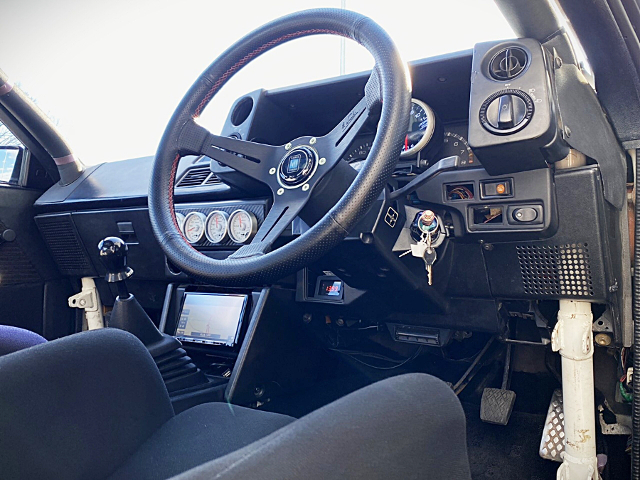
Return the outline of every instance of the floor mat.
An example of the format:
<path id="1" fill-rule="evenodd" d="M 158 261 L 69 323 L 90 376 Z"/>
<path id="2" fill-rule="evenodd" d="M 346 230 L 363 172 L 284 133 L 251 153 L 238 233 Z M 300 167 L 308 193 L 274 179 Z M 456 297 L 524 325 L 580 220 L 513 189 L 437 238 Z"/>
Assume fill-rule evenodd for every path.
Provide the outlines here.
<path id="1" fill-rule="evenodd" d="M 556 471 L 560 464 L 552 461 L 542 459 L 538 454 L 539 447 L 545 416 L 541 415 L 518 412 L 513 413 L 507 426 L 502 426 L 487 424 L 481 421 L 479 415 L 479 405 L 463 405 L 467 419 L 467 436 L 468 452 L 473 480 L 497 479 L 508 480 L 551 480 L 556 478 Z"/>

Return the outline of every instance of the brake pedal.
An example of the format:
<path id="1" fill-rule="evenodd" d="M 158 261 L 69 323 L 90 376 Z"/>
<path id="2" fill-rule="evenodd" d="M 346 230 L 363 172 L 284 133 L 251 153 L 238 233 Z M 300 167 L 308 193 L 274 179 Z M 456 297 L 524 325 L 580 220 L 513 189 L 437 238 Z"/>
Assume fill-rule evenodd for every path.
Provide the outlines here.
<path id="1" fill-rule="evenodd" d="M 505 359 L 505 365 L 503 377 L 502 388 L 484 388 L 481 400 L 480 417 L 483 422 L 505 426 L 508 424 L 514 405 L 516 397 L 516 393 L 508 389 L 509 385 L 511 354 L 512 345 L 508 344 Z"/>
<path id="2" fill-rule="evenodd" d="M 507 425 L 511 415 L 515 401 L 516 395 L 514 391 L 494 388 L 485 388 L 482 395 L 480 413 L 481 420 L 487 423 L 502 425 Z"/>
<path id="3" fill-rule="evenodd" d="M 564 419 L 562 389 L 557 389 L 553 393 L 545 422 L 543 430 L 539 453 L 542 458 L 562 463 L 561 455 L 564 451 L 565 447 Z"/>

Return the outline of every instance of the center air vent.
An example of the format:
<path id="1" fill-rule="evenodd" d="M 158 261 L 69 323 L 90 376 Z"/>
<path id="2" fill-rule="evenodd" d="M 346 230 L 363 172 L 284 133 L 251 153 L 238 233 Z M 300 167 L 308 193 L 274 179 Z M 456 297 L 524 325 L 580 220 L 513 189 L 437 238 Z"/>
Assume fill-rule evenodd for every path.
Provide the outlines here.
<path id="1" fill-rule="evenodd" d="M 190 168 L 177 183 L 176 187 L 191 187 L 206 186 L 220 184 L 221 180 L 213 173 L 211 171 L 209 166 Z"/>
<path id="2" fill-rule="evenodd" d="M 492 77 L 497 80 L 502 81 L 513 79 L 523 72 L 527 64 L 528 58 L 528 54 L 524 49 L 517 47 L 509 47 L 501 50 L 492 58 L 489 64 L 489 71 Z"/>

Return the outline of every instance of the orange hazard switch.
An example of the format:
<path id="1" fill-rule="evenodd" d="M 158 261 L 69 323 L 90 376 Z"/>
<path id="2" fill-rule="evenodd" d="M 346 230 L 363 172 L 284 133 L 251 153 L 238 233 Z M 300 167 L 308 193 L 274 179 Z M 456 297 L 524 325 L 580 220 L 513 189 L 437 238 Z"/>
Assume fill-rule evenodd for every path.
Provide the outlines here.
<path id="1" fill-rule="evenodd" d="M 497 181 L 491 181 L 481 182 L 481 193 L 484 198 L 497 197 L 507 197 L 512 195 L 512 187 L 510 178 L 505 180 Z"/>

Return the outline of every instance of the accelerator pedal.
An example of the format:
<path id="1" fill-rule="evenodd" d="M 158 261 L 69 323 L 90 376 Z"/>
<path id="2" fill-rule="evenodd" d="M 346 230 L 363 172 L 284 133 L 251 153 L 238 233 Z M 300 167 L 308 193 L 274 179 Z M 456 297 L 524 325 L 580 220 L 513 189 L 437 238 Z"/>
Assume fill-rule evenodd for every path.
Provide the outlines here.
<path id="1" fill-rule="evenodd" d="M 505 426 L 508 424 L 514 405 L 516 397 L 516 393 L 508 389 L 510 378 L 510 371 L 511 353 L 512 345 L 508 344 L 506 351 L 502 386 L 500 389 L 496 388 L 484 388 L 481 400 L 480 417 L 483 422 Z"/>
<path id="2" fill-rule="evenodd" d="M 539 453 L 542 458 L 558 462 L 562 462 L 561 455 L 565 448 L 564 419 L 562 389 L 557 389 L 553 393 L 547 415 L 543 430 Z"/>

